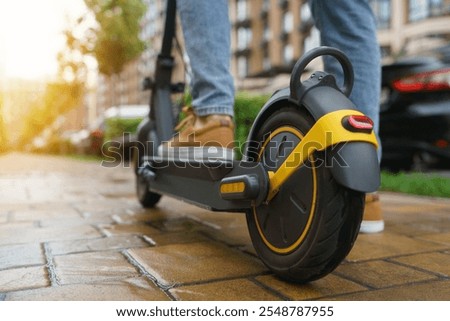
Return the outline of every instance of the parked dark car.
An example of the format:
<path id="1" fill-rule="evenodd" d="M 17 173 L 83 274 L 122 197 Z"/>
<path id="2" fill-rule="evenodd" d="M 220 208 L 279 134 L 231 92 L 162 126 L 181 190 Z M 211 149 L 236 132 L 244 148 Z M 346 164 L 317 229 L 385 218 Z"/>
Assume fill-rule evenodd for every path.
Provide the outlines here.
<path id="1" fill-rule="evenodd" d="M 403 59 L 391 64 L 382 67 L 382 94 L 380 116 L 380 137 L 383 147 L 382 168 L 395 171 L 402 170 L 422 170 L 434 168 L 450 168 L 450 55 L 450 45 L 429 55 L 419 57 Z"/>

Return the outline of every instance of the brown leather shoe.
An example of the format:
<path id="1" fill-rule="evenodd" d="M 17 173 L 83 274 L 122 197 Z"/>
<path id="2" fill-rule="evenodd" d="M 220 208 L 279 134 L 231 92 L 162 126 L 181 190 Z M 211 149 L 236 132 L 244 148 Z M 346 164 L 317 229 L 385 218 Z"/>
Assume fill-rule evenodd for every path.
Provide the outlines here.
<path id="1" fill-rule="evenodd" d="M 379 195 L 378 193 L 370 193 L 366 195 L 366 203 L 364 211 L 362 223 L 361 224 L 360 233 L 378 233 L 384 231 L 384 222 L 381 209 Z"/>
<path id="2" fill-rule="evenodd" d="M 182 109 L 186 116 L 176 127 L 177 134 L 171 140 L 160 145 L 158 149 L 158 154 L 163 157 L 174 159 L 203 161 L 208 160 L 233 160 L 234 136 L 234 124 L 231 117 L 227 115 L 210 115 L 202 117 L 196 115 L 191 107 L 186 107 Z"/>

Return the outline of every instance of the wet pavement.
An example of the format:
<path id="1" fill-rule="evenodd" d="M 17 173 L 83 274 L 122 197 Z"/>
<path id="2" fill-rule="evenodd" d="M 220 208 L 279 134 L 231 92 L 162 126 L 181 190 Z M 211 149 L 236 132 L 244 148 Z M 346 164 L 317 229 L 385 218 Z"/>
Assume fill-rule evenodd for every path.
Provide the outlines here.
<path id="1" fill-rule="evenodd" d="M 212 213 L 164 196 L 156 208 L 147 210 L 141 208 L 134 195 L 134 182 L 132 170 L 124 167 L 106 168 L 95 162 L 81 161 L 63 157 L 42 156 L 14 153 L 0 156 L 0 300 L 264 300 L 450 300 L 450 200 L 382 193 L 381 197 L 386 226 L 385 233 L 373 235 L 360 235 L 351 253 L 335 272 L 324 278 L 306 285 L 289 284 L 274 277 L 255 255 L 247 230 L 244 214 Z"/>

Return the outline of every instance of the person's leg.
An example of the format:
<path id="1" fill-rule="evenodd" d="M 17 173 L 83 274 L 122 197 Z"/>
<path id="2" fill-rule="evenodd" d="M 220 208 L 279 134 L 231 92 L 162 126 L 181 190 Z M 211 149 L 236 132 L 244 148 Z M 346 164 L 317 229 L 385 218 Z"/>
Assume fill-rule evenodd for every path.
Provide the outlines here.
<path id="1" fill-rule="evenodd" d="M 175 129 L 177 133 L 172 140 L 163 144 L 159 147 L 158 152 L 161 156 L 186 160 L 233 159 L 234 135 L 234 126 L 232 118 L 234 114 L 234 87 L 233 78 L 230 72 L 230 60 L 231 56 L 230 37 L 231 28 L 229 18 L 227 0 L 178 0 L 177 4 L 183 31 L 186 51 L 189 58 L 192 72 L 191 86 L 192 102 L 192 108 L 186 109 L 186 117 Z"/>
<path id="2" fill-rule="evenodd" d="M 375 18 L 367 0 L 341 0 L 337 1 L 323 0 L 310 0 L 311 9 L 316 26 L 321 33 L 321 45 L 335 47 L 343 51 L 349 58 L 354 68 L 355 80 L 353 89 L 350 98 L 357 107 L 374 121 L 375 132 L 378 137 L 379 121 L 379 102 L 381 82 L 381 60 L 379 46 L 377 39 Z M 360 232 L 365 233 L 375 233 L 384 230 L 384 224 L 378 194 L 374 193 L 366 195 L 366 206 Z M 337 61 L 330 57 L 324 57 L 324 63 L 326 71 L 336 76 L 338 83 L 342 83 L 342 70 Z M 381 158 L 381 147 L 378 151 L 379 158 Z"/>
<path id="3" fill-rule="evenodd" d="M 234 94 L 234 87 L 233 78 L 230 72 L 230 61 L 231 57 L 230 36 L 231 29 L 228 10 L 228 0 L 178 0 L 177 4 L 185 40 L 185 47 L 190 60 L 193 75 L 191 84 L 193 100 L 192 105 L 197 115 L 202 116 L 214 114 L 224 114 L 233 116 Z"/>
<path id="4" fill-rule="evenodd" d="M 357 107 L 374 121 L 376 133 L 378 134 L 379 122 L 379 102 L 381 83 L 381 61 L 379 45 L 377 39 L 375 18 L 367 0 L 342 0 L 338 1 L 320 0 L 310 0 L 311 9 L 316 26 L 321 33 L 321 45 L 335 47 L 343 51 L 351 61 L 354 69 L 355 79 L 354 86 L 350 98 Z M 334 58 L 325 57 L 324 62 L 326 71 L 336 75 L 339 81 L 342 81 L 342 72 L 338 62 Z"/>

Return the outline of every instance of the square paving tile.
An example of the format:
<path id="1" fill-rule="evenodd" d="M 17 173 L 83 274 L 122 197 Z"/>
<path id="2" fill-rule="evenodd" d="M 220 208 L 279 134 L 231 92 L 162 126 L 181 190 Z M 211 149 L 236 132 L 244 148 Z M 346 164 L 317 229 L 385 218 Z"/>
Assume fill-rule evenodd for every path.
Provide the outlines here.
<path id="1" fill-rule="evenodd" d="M 12 219 L 15 221 L 36 221 L 56 219 L 80 218 L 80 214 L 74 209 L 73 208 L 69 209 L 60 210 L 40 209 L 32 209 L 20 211 L 14 211 L 12 214 Z"/>
<path id="2" fill-rule="evenodd" d="M 273 301 L 280 300 L 280 297 L 257 285 L 252 281 L 245 279 L 236 279 L 238 280 L 221 281 L 204 284 L 178 287 L 170 290 L 170 292 L 177 300 L 194 301 Z"/>
<path id="3" fill-rule="evenodd" d="M 135 235 L 139 236 L 146 235 L 154 235 L 162 233 L 155 228 L 151 226 L 142 224 L 112 224 L 110 225 L 101 226 L 100 228 L 104 235 L 111 237 L 111 236 L 128 235 Z"/>
<path id="4" fill-rule="evenodd" d="M 438 206 L 430 207 L 416 205 L 415 208 L 421 211 L 414 212 L 409 205 L 403 213 L 400 209 L 392 209 L 392 213 L 385 213 L 386 230 L 390 232 L 410 236 L 415 236 L 434 233 L 442 233 L 450 230 L 450 221 L 448 218 L 448 213 L 440 213 L 438 209 L 442 208 Z M 434 215 L 428 215 L 431 211 Z"/>
<path id="5" fill-rule="evenodd" d="M 418 205 L 418 206 L 423 205 L 427 206 L 429 205 L 433 206 L 436 202 L 435 198 L 429 197 L 416 196 L 408 194 L 391 192 L 380 192 L 380 200 L 382 201 L 382 205 L 387 204 L 395 206 L 399 206 Z M 449 202 L 444 199 L 444 201 L 447 205 L 445 206 L 450 206 L 450 202 Z M 442 201 L 443 199 L 438 198 Z"/>
<path id="6" fill-rule="evenodd" d="M 9 216 L 8 212 L 4 212 L 6 213 L 0 213 L 0 224 L 3 224 L 8 222 L 9 220 Z"/>
<path id="7" fill-rule="evenodd" d="M 170 197 L 162 197 L 158 204 L 154 208 L 146 209 L 141 209 L 135 213 L 147 214 L 150 221 L 169 220 L 181 218 L 186 216 L 186 214 L 193 210 L 198 208 L 193 206 L 176 200 Z"/>
<path id="8" fill-rule="evenodd" d="M 24 211 L 25 212 L 31 210 L 44 211 L 42 210 L 49 211 L 65 211 L 69 212 L 74 210 L 76 208 L 69 202 L 67 202 L 62 200 L 54 199 L 54 200 L 43 202 L 34 203 L 25 208 L 17 208 L 12 210 L 15 212 L 20 212 Z"/>
<path id="9" fill-rule="evenodd" d="M 183 216 L 189 216 L 189 217 L 193 214 L 198 215 L 196 214 L 203 213 L 211 213 L 210 211 L 206 210 L 171 197 L 163 197 L 159 203 L 158 203 L 156 208 L 150 210 L 152 216 L 153 215 L 160 216 L 160 219 L 170 219 Z"/>
<path id="10" fill-rule="evenodd" d="M 64 285 L 69 284 L 92 283 L 124 279 L 138 276 L 138 272 L 125 258 L 121 253 L 113 252 L 92 252 L 88 253 L 73 254 L 62 256 L 57 256 L 54 258 L 54 262 L 56 274 L 59 284 Z"/>
<path id="11" fill-rule="evenodd" d="M 193 219 L 200 222 L 205 225 L 210 227 L 209 229 L 205 229 L 203 232 L 211 238 L 235 247 L 238 246 L 242 247 L 251 245 L 251 242 L 244 213 L 216 213 L 208 211 L 198 211 L 188 215 Z"/>
<path id="12" fill-rule="evenodd" d="M 111 215 L 79 215 L 78 217 L 64 218 L 57 218 L 51 219 L 39 220 L 39 227 L 59 227 L 72 226 L 70 227 L 85 225 L 89 225 L 94 226 L 111 224 L 115 222 L 114 221 Z"/>
<path id="13" fill-rule="evenodd" d="M 7 292 L 19 290 L 24 289 L 29 289 L 49 286 L 50 284 L 49 280 L 47 276 L 47 269 L 43 266 L 39 266 L 37 267 L 28 267 L 6 270 L 0 271 L 0 292 Z"/>
<path id="14" fill-rule="evenodd" d="M 270 275 L 257 277 L 256 280 L 268 287 L 280 293 L 284 296 L 292 300 L 311 300 L 343 294 L 364 291 L 368 288 L 333 274 L 330 274 L 325 277 L 305 285 L 291 283 L 281 280 L 274 276 Z"/>
<path id="15" fill-rule="evenodd" d="M 14 301 L 132 301 L 136 300 L 149 301 L 164 301 L 169 300 L 168 296 L 149 281 L 142 278 L 132 278 L 130 279 L 94 284 L 77 284 L 67 285 L 24 291 L 12 292 L 7 294 L 5 300 Z"/>
<path id="16" fill-rule="evenodd" d="M 224 243 L 228 244 L 232 246 L 240 246 L 238 247 L 252 246 L 252 244 L 248 230 L 247 226 L 245 224 L 244 226 L 230 227 L 224 227 L 217 230 L 208 230 L 204 233 L 211 238 Z"/>
<path id="17" fill-rule="evenodd" d="M 126 249 L 151 246 L 140 237 L 132 235 L 127 235 L 123 236 L 119 236 L 105 237 L 93 239 L 81 240 L 74 240 L 55 242 L 48 243 L 51 251 L 52 255 L 58 255 L 74 253 L 104 251 L 117 250 L 115 251 Z"/>
<path id="18" fill-rule="evenodd" d="M 344 264 L 338 267 L 336 271 L 339 275 L 369 287 L 380 288 L 393 286 L 436 279 L 436 276 L 413 269 L 389 262 L 379 261 L 371 261 L 367 262 L 348 264 Z"/>
<path id="19" fill-rule="evenodd" d="M 188 232 L 183 232 L 165 233 L 150 235 L 145 235 L 144 238 L 150 243 L 155 246 L 164 246 L 173 244 L 194 243 L 211 241 L 208 237 L 197 231 L 192 231 Z"/>
<path id="20" fill-rule="evenodd" d="M 164 233 L 192 233 L 196 232 L 200 233 L 201 232 L 212 228 L 203 224 L 199 222 L 186 217 L 180 217 L 180 218 L 164 220 L 155 220 L 150 223 L 151 226 Z"/>
<path id="21" fill-rule="evenodd" d="M 437 273 L 445 277 L 450 277 L 450 254 L 446 253 L 423 253 L 425 254 L 420 254 L 402 257 L 391 259 L 391 261 L 398 262 L 432 272 Z"/>
<path id="22" fill-rule="evenodd" d="M 32 205 L 24 203 L 20 203 L 4 201 L 5 202 L 0 201 L 0 211 L 1 215 L 7 215 L 15 211 L 27 210 L 31 208 L 30 206 L 32 206 L 34 209 L 34 204 Z M 0 177 L 0 181 L 2 180 Z"/>
<path id="23" fill-rule="evenodd" d="M 99 232 L 94 228 L 90 226 L 60 227 L 47 227 L 43 228 L 37 227 L 31 227 L 29 226 L 19 229 L 9 224 L 4 228 L 0 228 L 0 244 L 6 245 L 13 244 L 33 243 L 40 242 L 45 242 L 63 240 L 97 238 L 101 236 Z"/>
<path id="24" fill-rule="evenodd" d="M 266 272 L 267 270 L 260 261 L 241 252 L 212 241 L 210 242 L 204 242 L 172 245 L 142 249 L 134 249 L 129 251 L 130 255 L 137 261 L 152 275 L 156 278 L 158 282 L 166 286 L 170 286 L 176 284 L 183 284 L 197 282 L 202 282 L 226 278 L 231 278 L 242 277 L 250 275 L 255 275 Z"/>
<path id="25" fill-rule="evenodd" d="M 131 207 L 136 209 L 139 205 L 137 200 L 125 200 L 121 199 L 119 200 L 101 198 L 91 199 L 84 202 L 77 202 L 74 207 L 81 213 L 85 212 L 90 213 L 94 215 L 98 213 L 101 214 L 103 213 L 116 214 L 120 213 L 130 208 Z"/>
<path id="26" fill-rule="evenodd" d="M 360 234 L 357 239 L 353 248 L 345 260 L 352 261 L 361 261 L 373 259 L 388 258 L 388 257 L 419 253 L 446 249 L 445 245 L 419 240 L 406 236 L 395 234 L 385 230 L 383 233 L 373 234 Z"/>
<path id="27" fill-rule="evenodd" d="M 232 246 L 242 246 L 251 244 L 251 242 L 244 216 L 241 213 L 240 215 L 224 213 L 208 213 L 200 212 L 203 214 L 198 216 L 191 215 L 190 218 L 183 217 L 175 219 L 163 221 L 162 220 L 151 223 L 151 225 L 165 232 L 174 232 L 185 233 L 198 232 L 203 234 L 209 238 L 225 243 Z M 241 218 L 244 217 L 244 221 L 237 218 Z M 209 220 L 204 218 L 210 218 Z"/>
<path id="28" fill-rule="evenodd" d="M 189 217 L 204 224 L 212 226 L 216 228 L 216 229 L 227 228 L 239 227 L 246 226 L 246 217 L 244 213 L 238 213 L 216 212 L 208 211 L 200 209 L 196 209 L 198 210 L 193 210 L 189 212 Z"/>
<path id="29" fill-rule="evenodd" d="M 118 224 L 149 224 L 154 220 L 152 216 L 151 216 L 149 212 L 136 213 L 135 211 L 125 211 L 118 214 L 114 214 L 112 217 L 113 221 Z"/>
<path id="30" fill-rule="evenodd" d="M 417 284 L 411 284 L 377 290 L 369 291 L 336 297 L 336 300 L 361 301 L 450 301 L 450 280 L 443 280 L 441 281 L 434 281 Z"/>
<path id="31" fill-rule="evenodd" d="M 28 228 L 35 228 L 39 226 L 34 222 L 29 222 L 31 221 L 27 222 L 9 222 L 8 224 L 4 224 L 0 225 L 0 237 L 1 239 L 1 235 L 4 234 L 10 233 L 11 230 L 15 230 L 17 231 L 24 230 Z"/>
<path id="32" fill-rule="evenodd" d="M 450 232 L 446 232 L 448 233 L 444 233 L 430 234 L 418 236 L 417 239 L 422 240 L 439 243 L 445 245 L 450 248 Z"/>
<path id="33" fill-rule="evenodd" d="M 44 254 L 41 245 L 36 243 L 34 244 L 14 245 L 8 246 L 4 246 L 0 247 L 0 270 L 8 269 L 14 267 L 18 267 L 30 265 L 44 265 L 46 262 Z"/>

